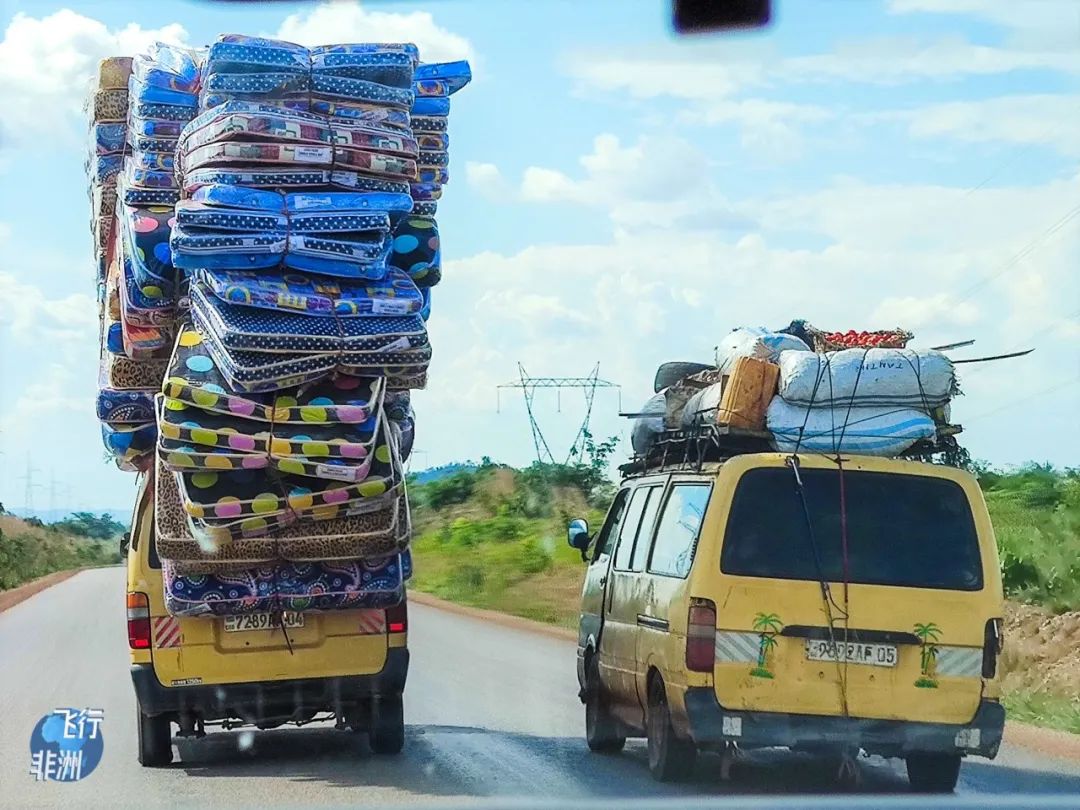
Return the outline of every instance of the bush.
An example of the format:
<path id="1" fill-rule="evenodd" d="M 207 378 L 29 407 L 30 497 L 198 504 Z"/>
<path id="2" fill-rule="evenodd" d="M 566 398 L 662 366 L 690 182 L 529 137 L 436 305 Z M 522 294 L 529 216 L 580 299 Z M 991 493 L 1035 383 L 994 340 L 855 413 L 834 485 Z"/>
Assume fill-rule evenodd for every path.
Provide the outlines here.
<path id="1" fill-rule="evenodd" d="M 535 537 L 529 537 L 520 544 L 520 570 L 525 574 L 535 574 L 545 571 L 551 567 L 552 561 L 551 555 L 542 547 Z"/>
<path id="2" fill-rule="evenodd" d="M 459 472 L 438 480 L 416 487 L 414 491 L 418 502 L 432 509 L 436 510 L 467 501 L 472 495 L 475 487 L 476 479 L 476 474 L 472 472 Z"/>

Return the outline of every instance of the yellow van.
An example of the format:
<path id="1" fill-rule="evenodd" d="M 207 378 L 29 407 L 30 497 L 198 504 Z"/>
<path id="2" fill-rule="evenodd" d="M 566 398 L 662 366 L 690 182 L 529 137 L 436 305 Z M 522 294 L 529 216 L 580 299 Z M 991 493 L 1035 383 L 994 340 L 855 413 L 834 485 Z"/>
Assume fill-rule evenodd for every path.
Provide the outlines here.
<path id="1" fill-rule="evenodd" d="M 287 723 L 302 724 L 332 716 L 338 727 L 367 732 L 374 753 L 397 754 L 404 744 L 403 693 L 408 667 L 406 603 L 386 610 L 367 609 L 280 616 L 253 614 L 240 623 L 226 618 L 176 618 L 165 610 L 162 571 L 156 551 L 152 476 L 142 476 L 127 547 L 127 622 L 132 678 L 137 698 L 138 760 L 144 766 L 163 766 L 172 761 L 172 723 L 178 724 L 180 736 L 202 736 L 206 725 L 273 727 Z"/>
<path id="2" fill-rule="evenodd" d="M 951 467 L 892 459 L 758 453 L 710 463 L 634 470 L 624 481 L 596 537 L 582 519 L 571 522 L 567 538 L 589 564 L 582 595 L 577 669 L 591 750 L 620 751 L 628 736 L 646 736 L 650 771 L 661 781 L 687 776 L 698 751 L 779 746 L 849 756 L 865 753 L 904 758 L 914 790 L 952 791 L 964 755 L 995 757 L 1001 741 L 1005 715 L 995 677 L 1000 648 L 1003 596 L 995 539 L 981 491 L 972 476 Z"/>

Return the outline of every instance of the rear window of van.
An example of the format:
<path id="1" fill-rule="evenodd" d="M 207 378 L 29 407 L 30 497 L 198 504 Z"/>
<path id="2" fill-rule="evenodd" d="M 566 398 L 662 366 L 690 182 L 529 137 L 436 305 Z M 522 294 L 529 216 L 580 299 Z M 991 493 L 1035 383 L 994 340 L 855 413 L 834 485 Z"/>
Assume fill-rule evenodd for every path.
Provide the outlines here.
<path id="1" fill-rule="evenodd" d="M 848 581 L 856 583 L 956 590 L 979 590 L 984 586 L 975 524 L 966 494 L 958 484 L 944 479 L 903 474 L 844 471 L 843 478 L 846 509 Z M 745 472 L 736 487 L 721 554 L 721 570 L 727 574 L 785 579 L 843 581 L 844 559 L 841 539 L 840 474 L 837 470 L 800 469 L 806 506 L 797 489 L 795 475 L 791 468 L 760 468 Z"/>

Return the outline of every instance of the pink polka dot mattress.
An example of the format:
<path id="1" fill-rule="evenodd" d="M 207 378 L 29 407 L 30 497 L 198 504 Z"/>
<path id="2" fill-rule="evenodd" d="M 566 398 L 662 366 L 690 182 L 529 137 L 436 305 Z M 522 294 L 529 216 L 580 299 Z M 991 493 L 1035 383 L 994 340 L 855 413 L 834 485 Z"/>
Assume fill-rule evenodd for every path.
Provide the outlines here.
<path id="1" fill-rule="evenodd" d="M 334 510 L 335 514 L 318 521 L 292 519 L 281 521 L 263 515 L 240 519 L 224 526 L 198 525 L 181 507 L 177 478 L 159 461 L 156 472 L 155 507 L 156 547 L 160 557 L 178 563 L 177 570 L 184 573 L 232 570 L 282 559 L 297 562 L 324 560 L 334 561 L 383 556 L 406 550 L 412 533 L 407 499 L 401 486 L 365 501 L 362 508 Z"/>

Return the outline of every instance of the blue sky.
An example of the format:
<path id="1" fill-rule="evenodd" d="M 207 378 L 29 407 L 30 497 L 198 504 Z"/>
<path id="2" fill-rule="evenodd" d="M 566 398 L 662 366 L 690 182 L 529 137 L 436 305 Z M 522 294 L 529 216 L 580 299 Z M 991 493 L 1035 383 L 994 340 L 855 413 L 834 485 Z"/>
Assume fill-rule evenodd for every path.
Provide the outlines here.
<path id="1" fill-rule="evenodd" d="M 446 266 L 430 326 L 435 354 L 431 385 L 417 396 L 419 467 L 486 455 L 512 463 L 528 463 L 533 446 L 521 400 L 505 392 L 497 414 L 495 385 L 515 377 L 518 360 L 534 375 L 580 375 L 601 362 L 601 376 L 621 384 L 623 408 L 632 410 L 649 394 L 655 364 L 668 359 L 708 360 L 720 335 L 742 324 L 780 326 L 799 316 L 827 329 L 910 327 L 921 346 L 975 337 L 969 356 L 1037 346 L 1028 359 L 965 369 L 953 417 L 966 425 L 965 442 L 975 455 L 1003 465 L 1038 459 L 1076 466 L 1080 447 L 1073 423 L 1080 408 L 1079 158 L 1080 154 L 1080 7 L 1069 0 L 915 0 L 778 2 L 776 23 L 768 31 L 675 40 L 668 31 L 666 0 L 241 3 L 104 1 L 91 3 L 0 2 L 0 184 L 0 488 L 0 503 L 22 507 L 27 459 L 36 467 L 35 505 L 48 506 L 50 476 L 75 507 L 123 507 L 130 503 L 134 478 L 105 464 L 93 410 L 97 354 L 81 102 L 98 57 L 136 51 L 155 38 L 202 45 L 225 31 L 277 35 L 310 43 L 413 39 L 427 60 L 469 57 L 477 78 L 452 101 L 451 181 L 439 210 Z M 581 395 L 567 392 L 558 413 L 554 397 L 537 396 L 537 410 L 556 454 L 568 447 L 581 415 Z M 629 436 L 613 394 L 599 395 L 593 432 Z"/>

